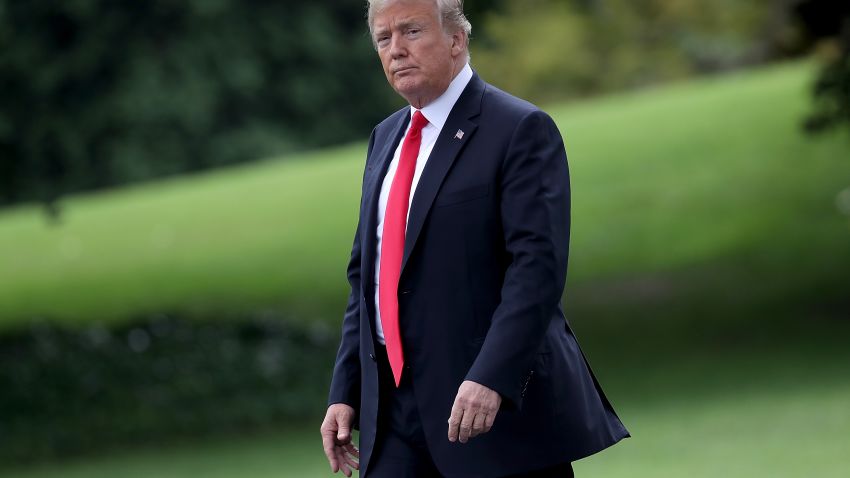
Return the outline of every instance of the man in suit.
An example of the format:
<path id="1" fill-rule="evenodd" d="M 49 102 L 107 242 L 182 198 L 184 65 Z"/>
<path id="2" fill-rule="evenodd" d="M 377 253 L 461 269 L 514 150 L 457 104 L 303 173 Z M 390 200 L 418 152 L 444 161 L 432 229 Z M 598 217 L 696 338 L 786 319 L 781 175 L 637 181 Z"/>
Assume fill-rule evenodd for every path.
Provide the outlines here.
<path id="1" fill-rule="evenodd" d="M 347 271 L 351 289 L 330 389 L 329 406 L 321 430 L 325 451 L 333 471 L 350 476 L 356 468 L 367 478 L 428 477 L 572 476 L 571 462 L 608 447 L 628 435 L 594 377 L 566 321 L 560 303 L 566 279 L 570 214 L 568 169 L 562 138 L 551 118 L 531 104 L 507 94 L 482 81 L 469 67 L 468 40 L 471 28 L 462 11 L 462 0 L 369 0 L 369 28 L 389 84 L 410 104 L 375 127 L 369 141 L 358 224 Z M 351 429 L 360 427 L 360 450 L 352 443 Z"/>

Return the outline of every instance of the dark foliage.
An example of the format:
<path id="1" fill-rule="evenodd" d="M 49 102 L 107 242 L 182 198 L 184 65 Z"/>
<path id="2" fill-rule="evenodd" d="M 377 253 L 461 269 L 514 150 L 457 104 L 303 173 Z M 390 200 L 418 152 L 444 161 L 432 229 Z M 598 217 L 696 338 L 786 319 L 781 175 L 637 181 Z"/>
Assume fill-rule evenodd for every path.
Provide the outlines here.
<path id="1" fill-rule="evenodd" d="M 812 42 L 823 39 L 832 39 L 838 47 L 822 69 L 813 87 L 813 94 L 815 102 L 815 108 L 804 123 L 805 129 L 811 132 L 822 132 L 843 124 L 850 127 L 850 3 L 824 0 L 803 0 L 794 8 Z"/>
<path id="2" fill-rule="evenodd" d="M 203 322 L 182 320 L 161 316 L 112 330 L 96 327 L 77 330 L 59 328 L 46 322 L 35 324 L 26 331 L 0 338 L 0 462 L 15 463 L 87 452 L 111 446 L 155 442 L 183 436 L 209 436 L 231 431 L 285 426 L 283 421 L 301 417 L 313 417 L 324 409 L 327 386 L 338 337 L 323 328 L 309 329 L 293 327 L 274 317 L 256 317 L 240 320 Z"/>
<path id="3" fill-rule="evenodd" d="M 370 130 L 398 101 L 387 86 L 368 37 L 364 17 L 366 1 L 324 0 L 249 0 L 139 1 L 83 0 L 55 2 L 0 0 L 0 93 L 0 205 L 29 200 L 52 200 L 62 193 L 92 189 L 255 159 L 266 154 L 368 137 Z"/>
<path id="4" fill-rule="evenodd" d="M 805 128 L 810 132 L 821 132 L 845 123 L 850 128 L 850 38 L 844 40 L 841 54 L 834 60 L 824 67 L 815 83 L 813 91 L 817 109 L 806 119 Z M 848 37 L 850 37 L 850 28 L 848 29 Z"/>

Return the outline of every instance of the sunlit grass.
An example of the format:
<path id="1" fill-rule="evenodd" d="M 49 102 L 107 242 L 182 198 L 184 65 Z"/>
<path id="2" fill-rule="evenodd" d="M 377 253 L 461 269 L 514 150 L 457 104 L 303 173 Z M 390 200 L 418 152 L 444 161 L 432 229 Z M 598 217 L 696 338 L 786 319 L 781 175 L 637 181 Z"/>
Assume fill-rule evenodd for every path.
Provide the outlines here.
<path id="1" fill-rule="evenodd" d="M 809 64 L 791 64 L 636 93 L 619 95 L 550 109 L 565 137 L 572 171 L 573 219 L 569 299 L 580 304 L 583 296 L 570 296 L 572 289 L 639 276 L 685 272 L 671 282 L 707 287 L 700 281 L 712 274 L 737 282 L 731 292 L 752 288 L 750 295 L 770 298 L 812 295 L 800 282 L 828 292 L 850 276 L 850 220 L 835 208 L 835 195 L 850 183 L 850 141 L 840 134 L 814 140 L 802 134 L 798 126 L 808 107 Z M 63 202 L 62 225 L 49 228 L 39 208 L 30 206 L 0 212 L 0 326 L 10 327 L 37 316 L 76 322 L 124 320 L 149 311 L 223 313 L 277 307 L 300 319 L 338 319 L 346 296 L 345 268 L 357 214 L 365 146 L 359 144 L 206 174 L 71 198 Z"/>

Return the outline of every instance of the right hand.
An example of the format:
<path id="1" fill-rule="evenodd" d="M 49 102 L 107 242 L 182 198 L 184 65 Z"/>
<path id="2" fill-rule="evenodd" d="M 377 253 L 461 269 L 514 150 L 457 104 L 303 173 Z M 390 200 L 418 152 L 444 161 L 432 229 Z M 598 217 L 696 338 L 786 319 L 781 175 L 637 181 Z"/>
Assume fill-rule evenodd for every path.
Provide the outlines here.
<path id="1" fill-rule="evenodd" d="M 320 428 L 322 437 L 324 450 L 331 467 L 332 472 L 336 473 L 341 470 L 346 477 L 352 477 L 352 469 L 359 469 L 359 451 L 352 442 L 351 429 L 355 414 L 354 410 L 351 406 L 339 403 L 329 406 L 324 420 Z"/>

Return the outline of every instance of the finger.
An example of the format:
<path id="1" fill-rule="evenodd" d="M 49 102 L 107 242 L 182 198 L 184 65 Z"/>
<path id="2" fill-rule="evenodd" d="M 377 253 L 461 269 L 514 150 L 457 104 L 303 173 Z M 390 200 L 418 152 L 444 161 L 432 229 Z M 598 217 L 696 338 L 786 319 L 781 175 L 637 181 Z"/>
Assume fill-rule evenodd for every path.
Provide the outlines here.
<path id="1" fill-rule="evenodd" d="M 472 430 L 472 426 L 476 415 L 476 412 L 469 410 L 465 410 L 461 423 L 459 427 L 459 441 L 466 444 L 470 436 Z"/>
<path id="2" fill-rule="evenodd" d="M 351 438 L 350 431 L 350 427 L 347 420 L 345 420 L 341 417 L 337 417 L 337 422 L 338 430 L 336 436 L 339 445 L 345 444 L 349 442 Z"/>
<path id="3" fill-rule="evenodd" d="M 485 417 L 485 422 L 484 433 L 489 432 L 493 425 L 497 412 L 497 411 L 492 413 L 488 413 Z"/>
<path id="4" fill-rule="evenodd" d="M 342 445 L 351 441 L 351 425 L 350 421 L 346 415 L 342 414 L 337 414 L 334 418 L 336 422 L 336 437 L 338 445 Z"/>
<path id="5" fill-rule="evenodd" d="M 360 457 L 359 450 L 353 443 L 350 443 L 343 446 L 346 452 L 358 458 Z"/>
<path id="6" fill-rule="evenodd" d="M 359 457 L 359 450 L 351 444 L 336 446 L 337 451 L 337 455 L 341 461 L 345 461 L 351 464 L 357 464 Z"/>
<path id="7" fill-rule="evenodd" d="M 339 470 L 347 477 L 351 476 L 352 472 L 348 463 L 345 457 L 345 454 L 341 447 L 336 447 L 335 452 L 337 456 L 337 461 L 339 464 Z"/>
<path id="8" fill-rule="evenodd" d="M 463 410 L 458 404 L 456 400 L 452 408 L 451 414 L 448 423 L 448 438 L 450 442 L 454 442 L 458 439 L 459 432 L 458 428 L 462 420 L 463 414 Z"/>
<path id="9" fill-rule="evenodd" d="M 350 467 L 354 469 L 359 469 L 359 461 L 352 455 L 343 449 L 341 454 L 345 463 Z"/>
<path id="10" fill-rule="evenodd" d="M 337 459 L 336 451 L 336 447 L 334 443 L 334 435 L 333 431 L 332 431 L 322 433 L 324 451 L 329 462 L 332 472 L 335 473 L 339 470 L 339 463 Z"/>
<path id="11" fill-rule="evenodd" d="M 472 426 L 470 437 L 475 437 L 485 432 L 484 427 L 485 429 L 485 423 L 487 414 L 480 412 L 475 416 Z"/>

